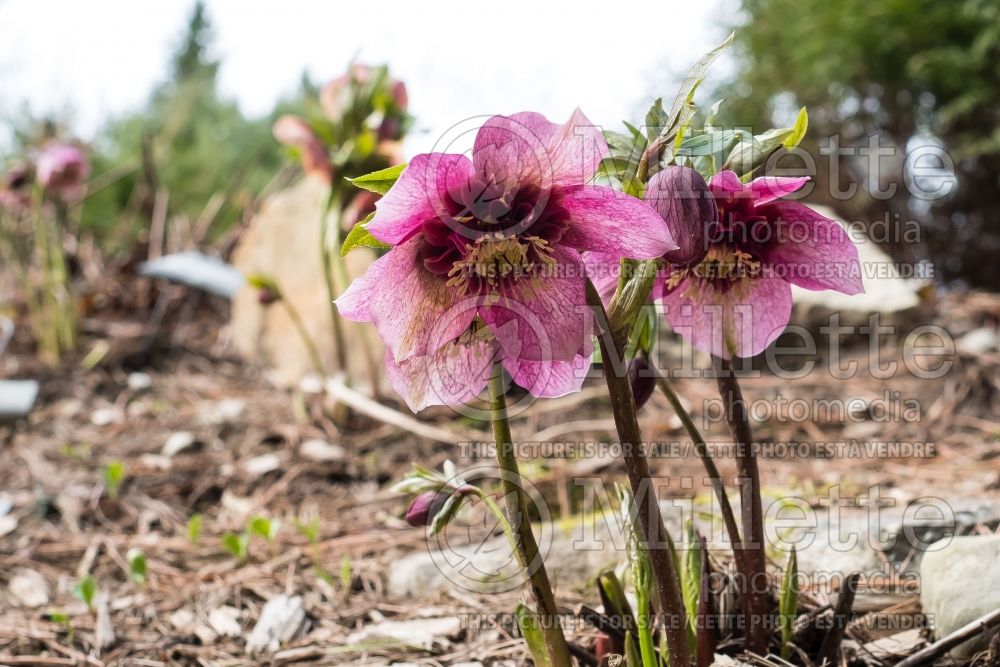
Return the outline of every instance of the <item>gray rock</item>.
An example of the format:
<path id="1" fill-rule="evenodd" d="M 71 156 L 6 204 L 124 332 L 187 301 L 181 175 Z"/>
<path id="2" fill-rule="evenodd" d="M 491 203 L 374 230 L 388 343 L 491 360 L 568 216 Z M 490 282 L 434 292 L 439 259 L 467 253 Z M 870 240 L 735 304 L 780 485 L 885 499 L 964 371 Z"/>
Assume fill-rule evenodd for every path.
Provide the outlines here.
<path id="1" fill-rule="evenodd" d="M 940 638 L 988 613 L 1000 608 L 1000 570 L 996 567 L 1000 559 L 1000 535 L 947 538 L 931 545 L 925 554 L 920 565 L 922 610 L 928 617 L 936 636 Z M 953 649 L 951 656 L 958 658 L 967 657 L 987 646 L 989 635 L 982 635 Z"/>
<path id="2" fill-rule="evenodd" d="M 244 284 L 244 277 L 238 270 L 217 258 L 207 256 L 197 251 L 186 251 L 184 252 L 160 257 L 145 263 L 140 268 L 140 273 L 147 276 L 165 279 L 199 289 L 231 300 Z"/>

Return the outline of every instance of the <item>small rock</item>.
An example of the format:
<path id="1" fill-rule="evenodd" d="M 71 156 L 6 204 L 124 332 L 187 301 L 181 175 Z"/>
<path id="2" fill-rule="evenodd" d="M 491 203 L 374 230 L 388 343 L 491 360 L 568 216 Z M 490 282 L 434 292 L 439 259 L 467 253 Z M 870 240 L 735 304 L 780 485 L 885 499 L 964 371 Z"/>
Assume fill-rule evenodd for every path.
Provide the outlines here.
<path id="1" fill-rule="evenodd" d="M 302 443 L 298 451 L 302 457 L 317 462 L 324 462 L 341 461 L 346 458 L 346 451 L 342 446 L 330 443 L 320 439 L 311 439 Z"/>
<path id="2" fill-rule="evenodd" d="M 155 454 L 143 454 L 139 459 L 142 466 L 156 470 L 169 470 L 172 466 L 172 460 L 167 456 Z"/>
<path id="3" fill-rule="evenodd" d="M 96 426 L 107 426 L 112 424 L 119 423 L 124 419 L 124 414 L 120 409 L 113 407 L 95 409 L 91 414 L 90 419 L 91 423 Z"/>
<path id="4" fill-rule="evenodd" d="M 208 618 L 208 623 L 216 634 L 220 636 L 227 637 L 240 636 L 242 629 L 239 622 L 240 610 L 230 606 L 222 606 L 211 611 Z"/>
<path id="5" fill-rule="evenodd" d="M 993 350 L 1000 348 L 1000 336 L 994 329 L 983 327 L 971 331 L 960 337 L 956 342 L 956 346 L 958 350 L 969 355 L 975 356 Z"/>
<path id="6" fill-rule="evenodd" d="M 173 432 L 167 439 L 162 449 L 162 454 L 168 457 L 172 457 L 195 444 L 196 441 L 193 433 L 185 431 Z"/>
<path id="7" fill-rule="evenodd" d="M 308 373 L 300 379 L 298 385 L 299 389 L 302 393 L 315 395 L 323 392 L 324 388 L 324 379 L 315 373 Z"/>
<path id="8" fill-rule="evenodd" d="M 18 520 L 14 517 L 9 515 L 0 516 L 0 537 L 7 535 L 14 531 L 18 525 Z"/>
<path id="9" fill-rule="evenodd" d="M 152 379 L 149 374 L 142 372 L 133 372 L 129 374 L 127 381 L 128 387 L 133 391 L 138 392 L 145 391 L 151 388 L 152 384 Z"/>
<path id="10" fill-rule="evenodd" d="M 940 638 L 1000 607 L 1000 570 L 995 566 L 1000 560 L 1000 535 L 983 535 L 946 538 L 931 545 L 923 556 L 920 565 L 922 611 L 928 616 L 936 636 Z M 952 649 L 952 657 L 965 658 L 985 648 L 992 633 L 985 633 Z"/>
<path id="11" fill-rule="evenodd" d="M 198 418 L 201 423 L 209 425 L 216 425 L 234 421 L 243 415 L 246 407 L 246 402 L 240 399 L 230 398 L 203 406 L 199 414 Z"/>
<path id="12" fill-rule="evenodd" d="M 185 633 L 191 632 L 196 621 L 196 617 L 192 611 L 186 608 L 180 608 L 169 615 L 168 621 L 178 632 Z"/>
<path id="13" fill-rule="evenodd" d="M 279 595 L 266 603 L 257 622 L 246 642 L 246 653 L 255 654 L 265 650 L 272 652 L 277 651 L 282 643 L 291 640 L 304 626 L 306 619 L 302 597 L 298 596 Z"/>
<path id="14" fill-rule="evenodd" d="M 269 453 L 255 457 L 244 462 L 241 466 L 245 472 L 253 476 L 260 476 L 273 471 L 279 469 L 281 465 L 281 459 L 275 454 Z"/>
<path id="15" fill-rule="evenodd" d="M 12 596 L 19 602 L 21 606 L 35 608 L 47 605 L 50 600 L 49 587 L 45 577 L 36 571 L 26 568 L 19 568 L 9 582 L 8 588 Z"/>
<path id="16" fill-rule="evenodd" d="M 441 618 L 419 619 L 403 621 L 385 621 L 364 627 L 348 636 L 346 643 L 351 644 L 367 641 L 375 638 L 392 639 L 404 642 L 408 645 L 430 650 L 436 647 L 446 647 L 450 645 L 450 639 L 458 635 L 461 630 L 461 620 L 457 617 L 445 617 Z"/>

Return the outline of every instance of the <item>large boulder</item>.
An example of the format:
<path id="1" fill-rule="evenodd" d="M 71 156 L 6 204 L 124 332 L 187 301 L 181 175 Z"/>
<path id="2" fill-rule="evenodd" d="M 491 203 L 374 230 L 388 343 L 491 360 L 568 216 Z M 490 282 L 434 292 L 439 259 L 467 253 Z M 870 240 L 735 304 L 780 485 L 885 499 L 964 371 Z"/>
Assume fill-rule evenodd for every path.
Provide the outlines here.
<path id="1" fill-rule="evenodd" d="M 336 367 L 329 301 L 323 275 L 320 248 L 320 219 L 327 191 L 324 182 L 313 178 L 305 178 L 296 184 L 275 194 L 266 201 L 247 229 L 233 255 L 233 264 L 246 275 L 261 273 L 276 279 L 285 295 L 300 315 L 308 332 L 315 342 L 326 370 L 330 372 Z M 234 298 L 232 322 L 234 343 L 244 357 L 270 366 L 273 370 L 273 380 L 282 387 L 294 384 L 314 370 L 309 355 L 293 322 L 281 304 L 261 305 L 256 289 L 246 286 Z M 370 373 L 365 357 L 362 337 L 366 340 L 379 374 L 383 373 L 384 348 L 371 326 L 344 321 L 349 348 L 348 358 L 350 375 L 359 387 L 369 384 Z M 348 271 L 352 279 L 360 277 L 375 258 L 375 253 L 365 248 L 358 248 L 347 256 Z"/>

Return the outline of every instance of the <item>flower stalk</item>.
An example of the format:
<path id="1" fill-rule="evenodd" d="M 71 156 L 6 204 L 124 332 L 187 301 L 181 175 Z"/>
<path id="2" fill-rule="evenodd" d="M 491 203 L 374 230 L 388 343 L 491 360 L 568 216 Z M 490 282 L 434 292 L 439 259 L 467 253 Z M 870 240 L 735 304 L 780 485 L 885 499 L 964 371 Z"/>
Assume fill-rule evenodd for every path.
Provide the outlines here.
<path id="1" fill-rule="evenodd" d="M 757 463 L 754 440 L 744 398 L 730 361 L 714 356 L 715 374 L 726 417 L 736 448 L 736 462 L 740 480 L 742 533 L 744 537 L 742 556 L 744 574 L 743 593 L 746 603 L 746 615 L 747 649 L 761 655 L 767 650 L 767 631 L 764 622 L 767 611 L 766 569 L 760 477 Z"/>
<path id="2" fill-rule="evenodd" d="M 540 617 L 550 664 L 554 667 L 569 667 L 571 663 L 569 649 L 562 631 L 555 599 L 544 563 L 541 556 L 532 530 L 525 497 L 508 422 L 502 364 L 496 362 L 488 385 L 491 410 L 491 422 L 497 449 L 497 455 L 510 525 L 514 541 L 514 551 L 520 565 L 527 573 L 530 592 Z"/>
<path id="3" fill-rule="evenodd" d="M 624 461 L 634 500 L 640 530 L 648 552 L 657 587 L 660 606 L 661 622 L 667 641 L 671 665 L 686 666 L 690 664 L 690 652 L 687 635 L 687 619 L 681 594 L 677 570 L 668 549 L 668 536 L 656 497 L 637 419 L 634 400 L 627 374 L 615 372 L 605 364 L 604 375 L 611 399 L 614 418 L 624 457 Z M 624 340 L 601 335 L 599 341 L 603 360 L 619 358 L 624 348 Z M 586 284 L 588 305 L 603 317 L 604 323 L 609 321 L 599 294 L 589 279 Z M 638 303 L 644 303 L 648 296 L 648 292 Z"/>

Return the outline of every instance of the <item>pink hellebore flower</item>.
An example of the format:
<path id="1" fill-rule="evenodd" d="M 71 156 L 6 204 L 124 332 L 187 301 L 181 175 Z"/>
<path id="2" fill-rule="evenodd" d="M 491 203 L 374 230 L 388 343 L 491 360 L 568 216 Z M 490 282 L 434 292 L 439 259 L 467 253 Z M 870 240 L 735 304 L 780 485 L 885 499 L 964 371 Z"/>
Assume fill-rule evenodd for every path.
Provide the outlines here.
<path id="1" fill-rule="evenodd" d="M 50 145 L 43 150 L 37 161 L 36 170 L 38 182 L 47 190 L 62 195 L 74 194 L 84 186 L 89 172 L 89 165 L 83 152 L 79 147 L 69 144 L 57 144 Z"/>
<path id="2" fill-rule="evenodd" d="M 331 182 L 333 169 L 329 159 L 327 148 L 306 121 L 292 115 L 283 115 L 277 119 L 272 129 L 273 137 L 283 145 L 295 148 L 299 151 L 303 169 L 309 174 L 318 176 L 327 182 Z"/>
<path id="3" fill-rule="evenodd" d="M 689 340 L 695 348 L 722 358 L 751 357 L 760 353 L 782 333 L 790 318 L 792 304 L 791 283 L 810 290 L 832 289 L 850 295 L 864 292 L 856 248 L 843 227 L 802 204 L 779 199 L 801 188 L 809 178 L 762 177 L 744 185 L 732 170 L 715 174 L 708 185 L 694 169 L 672 166 L 658 172 L 648 182 L 645 198 L 661 215 L 682 248 L 664 254 L 664 266 L 650 296 L 663 305 L 665 317 L 674 331 Z M 617 278 L 611 267 L 615 260 L 592 253 L 586 261 L 603 296 L 613 293 Z"/>
<path id="4" fill-rule="evenodd" d="M 341 313 L 350 320 L 374 323 L 387 347 L 387 372 L 392 384 L 414 412 L 433 404 L 459 404 L 476 396 L 489 381 L 493 359 L 498 357 L 516 382 L 537 396 L 559 396 L 579 389 L 590 362 L 590 312 L 585 310 L 585 272 L 579 251 L 597 251 L 614 257 L 655 258 L 675 247 L 663 222 L 653 209 L 635 198 L 602 186 L 585 185 L 609 150 L 600 131 L 578 110 L 564 126 L 551 123 L 541 115 L 528 112 L 490 118 L 476 135 L 471 160 L 464 155 L 435 153 L 416 156 L 389 192 L 376 205 L 376 214 L 366 228 L 375 237 L 394 246 L 336 301 Z"/>

